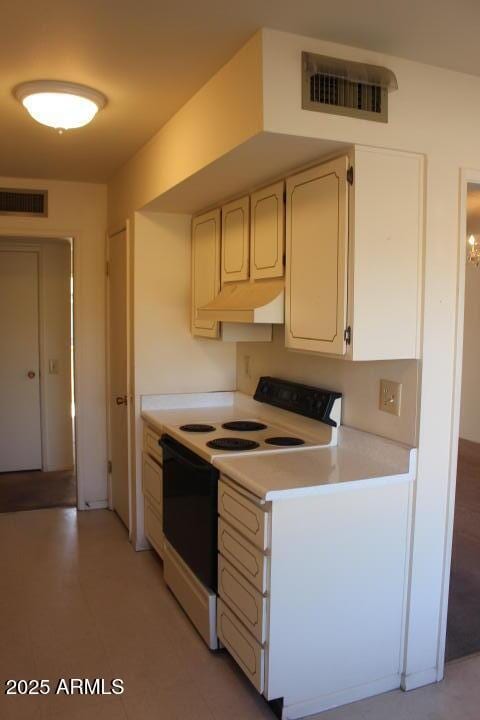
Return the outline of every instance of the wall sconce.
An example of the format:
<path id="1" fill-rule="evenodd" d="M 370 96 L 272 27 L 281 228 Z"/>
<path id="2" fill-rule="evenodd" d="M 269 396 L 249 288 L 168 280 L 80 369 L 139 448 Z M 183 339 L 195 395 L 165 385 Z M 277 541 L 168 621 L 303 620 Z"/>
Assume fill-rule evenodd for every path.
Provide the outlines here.
<path id="1" fill-rule="evenodd" d="M 469 249 L 467 258 L 468 262 L 474 264 L 477 268 L 480 264 L 480 236 L 471 234 L 468 239 Z"/>

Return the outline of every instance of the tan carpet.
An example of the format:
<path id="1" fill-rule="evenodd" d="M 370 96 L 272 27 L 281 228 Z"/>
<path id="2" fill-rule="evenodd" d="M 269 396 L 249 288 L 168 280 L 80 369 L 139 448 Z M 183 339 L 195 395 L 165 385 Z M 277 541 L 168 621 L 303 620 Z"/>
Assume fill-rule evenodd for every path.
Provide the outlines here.
<path id="1" fill-rule="evenodd" d="M 459 446 L 459 453 L 453 541 L 452 564 L 447 632 L 446 660 L 452 660 L 480 651 L 480 445 L 461 439 Z"/>
<path id="2" fill-rule="evenodd" d="M 0 473 L 0 513 L 56 507 L 69 507 L 77 505 L 75 475 L 73 470 L 49 472 L 36 471 L 9 473 Z"/>

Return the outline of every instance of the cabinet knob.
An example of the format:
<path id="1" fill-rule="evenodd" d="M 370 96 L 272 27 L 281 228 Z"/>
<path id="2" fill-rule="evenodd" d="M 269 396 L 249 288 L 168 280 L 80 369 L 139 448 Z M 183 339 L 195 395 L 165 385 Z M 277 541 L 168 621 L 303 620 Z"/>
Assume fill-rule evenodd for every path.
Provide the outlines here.
<path id="1" fill-rule="evenodd" d="M 119 406 L 122 405 L 127 405 L 128 400 L 126 395 L 124 396 L 117 396 L 115 400 L 117 405 Z"/>
<path id="2" fill-rule="evenodd" d="M 36 377 L 36 373 L 32 370 L 31 370 L 27 372 L 27 377 L 30 379 L 34 379 Z"/>

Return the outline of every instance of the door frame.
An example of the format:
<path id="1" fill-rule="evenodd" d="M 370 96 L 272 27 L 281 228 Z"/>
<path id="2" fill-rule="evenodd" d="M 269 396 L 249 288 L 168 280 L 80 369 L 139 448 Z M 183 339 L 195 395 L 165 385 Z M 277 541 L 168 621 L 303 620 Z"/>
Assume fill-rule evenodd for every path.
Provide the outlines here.
<path id="1" fill-rule="evenodd" d="M 55 240 L 68 241 L 71 247 L 73 287 L 73 343 L 72 372 L 73 380 L 72 397 L 75 407 L 75 413 L 73 425 L 74 437 L 73 451 L 76 483 L 77 509 L 85 509 L 85 479 L 83 473 L 83 458 L 88 451 L 82 452 L 83 446 L 79 420 L 79 409 L 74 396 L 74 389 L 77 385 L 77 380 L 80 373 L 78 348 L 76 342 L 78 310 L 78 281 L 76 270 L 78 263 L 79 241 L 80 233 L 76 232 L 56 230 L 48 233 L 31 229 L 21 231 L 17 229 L 3 229 L 0 236 L 5 242 L 5 248 L 9 242 L 13 250 L 23 248 L 27 250 L 35 249 L 39 254 L 39 325 L 40 383 L 42 438 L 42 468 L 45 464 L 46 452 L 45 444 L 46 440 L 43 427 L 44 419 L 44 404 L 41 399 L 45 392 L 44 385 L 45 370 L 43 360 L 43 352 L 41 336 L 41 304 L 42 300 L 41 259 L 41 249 L 28 241 L 34 240 L 41 241 Z"/>
<path id="2" fill-rule="evenodd" d="M 445 657 L 449 591 L 451 570 L 451 560 L 453 536 L 458 457 L 458 445 L 460 428 L 464 326 L 465 290 L 467 251 L 467 204 L 468 184 L 473 183 L 480 184 L 480 170 L 462 168 L 460 172 L 459 191 L 459 213 L 457 267 L 457 302 L 455 324 L 454 388 L 452 410 L 451 443 L 449 470 L 449 482 L 447 500 L 442 597 L 439 622 L 439 638 L 437 654 L 437 682 L 443 678 L 445 667 Z"/>
<path id="3" fill-rule="evenodd" d="M 131 277 L 132 268 L 131 257 L 131 242 L 130 221 L 128 220 L 118 229 L 106 233 L 105 252 L 105 292 L 106 314 L 106 330 L 105 334 L 106 348 L 106 408 L 107 452 L 108 464 L 111 460 L 111 433 L 110 402 L 111 388 L 110 365 L 110 320 L 109 275 L 108 271 L 110 259 L 110 240 L 124 231 L 126 235 L 126 286 L 125 290 L 126 310 L 127 370 L 127 435 L 128 439 L 127 452 L 127 470 L 129 511 L 128 515 L 129 519 L 128 528 L 129 539 L 132 539 L 133 529 L 133 492 L 134 494 L 132 467 L 133 450 L 132 441 L 132 406 L 133 398 L 131 376 L 132 362 L 131 364 L 132 350 L 131 325 L 132 312 Z M 109 470 L 107 479 L 108 499 L 108 508 L 113 511 L 112 488 L 112 477 Z"/>

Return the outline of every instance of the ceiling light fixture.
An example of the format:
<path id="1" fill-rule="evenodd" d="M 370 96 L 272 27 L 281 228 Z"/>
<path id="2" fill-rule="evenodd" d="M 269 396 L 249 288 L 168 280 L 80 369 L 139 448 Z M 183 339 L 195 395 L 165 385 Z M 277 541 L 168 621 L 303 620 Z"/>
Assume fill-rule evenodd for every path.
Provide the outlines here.
<path id="1" fill-rule="evenodd" d="M 91 88 L 76 83 L 40 80 L 21 84 L 15 88 L 15 95 L 35 120 L 40 123 L 56 129 L 61 133 L 65 130 L 82 127 L 91 122 L 99 110 L 105 106 L 107 100 L 103 94 Z"/>

